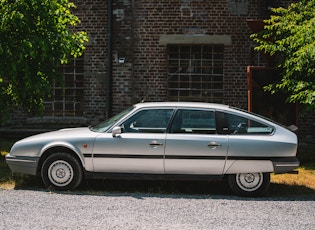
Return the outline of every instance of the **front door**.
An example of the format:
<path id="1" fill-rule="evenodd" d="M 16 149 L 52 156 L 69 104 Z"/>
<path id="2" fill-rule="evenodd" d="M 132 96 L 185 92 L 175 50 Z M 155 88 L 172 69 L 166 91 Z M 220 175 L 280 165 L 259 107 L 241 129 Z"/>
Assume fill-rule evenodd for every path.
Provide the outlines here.
<path id="1" fill-rule="evenodd" d="M 133 173 L 164 174 L 164 157 L 166 133 L 167 127 L 173 112 L 173 109 L 145 109 L 138 111 L 128 119 L 119 125 L 122 129 L 122 133 L 113 137 L 111 133 L 105 133 L 96 138 L 93 157 L 94 169 L 95 172 Z"/>

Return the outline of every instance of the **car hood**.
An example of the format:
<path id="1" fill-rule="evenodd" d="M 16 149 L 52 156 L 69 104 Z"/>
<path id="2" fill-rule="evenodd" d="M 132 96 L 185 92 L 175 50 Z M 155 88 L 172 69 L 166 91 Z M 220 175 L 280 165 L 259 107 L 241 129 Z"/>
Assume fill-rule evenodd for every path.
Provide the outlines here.
<path id="1" fill-rule="evenodd" d="M 44 133 L 39 134 L 25 138 L 17 142 L 13 145 L 13 149 L 14 148 L 18 146 L 23 146 L 38 145 L 39 147 L 45 145 L 49 143 L 53 143 L 62 142 L 69 143 L 80 141 L 93 141 L 96 136 L 100 135 L 100 133 L 97 133 L 92 131 L 87 127 L 83 128 L 78 128 L 62 129 L 55 131 Z"/>
<path id="2" fill-rule="evenodd" d="M 93 132 L 87 127 L 83 127 L 85 128 L 74 128 L 62 129 L 55 131 L 48 132 L 35 135 L 25 138 L 21 140 L 22 142 L 27 141 L 31 141 L 38 140 L 36 141 L 51 140 L 63 140 L 80 138 L 84 138 L 95 137 L 99 135 L 99 133 Z"/>
<path id="3" fill-rule="evenodd" d="M 17 155 L 24 156 L 22 155 L 29 156 L 39 156 L 42 152 L 51 147 L 60 146 L 67 147 L 74 150 L 80 148 L 85 145 L 90 147 L 85 149 L 87 151 L 91 151 L 91 147 L 93 146 L 94 140 L 100 133 L 94 132 L 89 129 L 90 128 L 84 127 L 86 128 L 79 128 L 63 129 L 55 131 L 39 134 L 25 138 L 15 143 L 12 147 L 10 153 L 12 155 L 19 156 Z"/>

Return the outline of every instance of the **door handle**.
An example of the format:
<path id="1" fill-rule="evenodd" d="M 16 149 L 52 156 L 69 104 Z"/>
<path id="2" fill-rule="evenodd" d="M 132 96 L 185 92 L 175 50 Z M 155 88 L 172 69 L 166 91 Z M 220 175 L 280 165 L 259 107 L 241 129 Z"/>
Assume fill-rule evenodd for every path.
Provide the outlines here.
<path id="1" fill-rule="evenodd" d="M 210 142 L 208 145 L 208 147 L 214 148 L 219 147 L 223 146 L 222 145 L 215 142 Z"/>
<path id="2" fill-rule="evenodd" d="M 164 143 L 160 143 L 157 141 L 152 141 L 150 144 L 151 147 L 156 148 L 159 146 L 162 146 L 163 144 Z"/>

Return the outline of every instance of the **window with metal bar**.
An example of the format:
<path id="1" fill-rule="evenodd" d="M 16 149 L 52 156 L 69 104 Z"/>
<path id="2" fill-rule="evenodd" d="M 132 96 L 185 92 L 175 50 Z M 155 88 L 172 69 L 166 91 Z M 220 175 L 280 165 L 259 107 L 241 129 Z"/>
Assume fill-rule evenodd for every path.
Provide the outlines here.
<path id="1" fill-rule="evenodd" d="M 195 101 L 206 102 L 223 103 L 223 61 L 224 45 L 168 45 L 168 100 L 173 101 Z"/>
<path id="2" fill-rule="evenodd" d="M 61 68 L 62 74 L 64 87 L 60 84 L 55 83 L 52 89 L 52 93 L 50 98 L 46 99 L 45 104 L 45 116 L 66 117 L 79 117 L 83 115 L 82 103 L 83 103 L 83 69 L 83 57 L 74 59 L 66 65 Z"/>

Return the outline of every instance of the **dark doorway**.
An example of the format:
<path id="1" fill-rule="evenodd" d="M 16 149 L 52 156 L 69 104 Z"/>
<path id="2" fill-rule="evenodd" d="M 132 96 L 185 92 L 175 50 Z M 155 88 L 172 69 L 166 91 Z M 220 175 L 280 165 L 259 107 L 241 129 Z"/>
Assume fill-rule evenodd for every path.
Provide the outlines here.
<path id="1" fill-rule="evenodd" d="M 262 115 L 278 122 L 284 125 L 288 126 L 293 124 L 297 126 L 297 104 L 287 103 L 286 100 L 286 95 L 280 93 L 272 94 L 264 91 L 263 87 L 280 79 L 278 71 L 272 68 L 260 67 L 255 67 L 249 66 L 247 70 L 248 80 L 248 110 L 255 113 Z"/>

